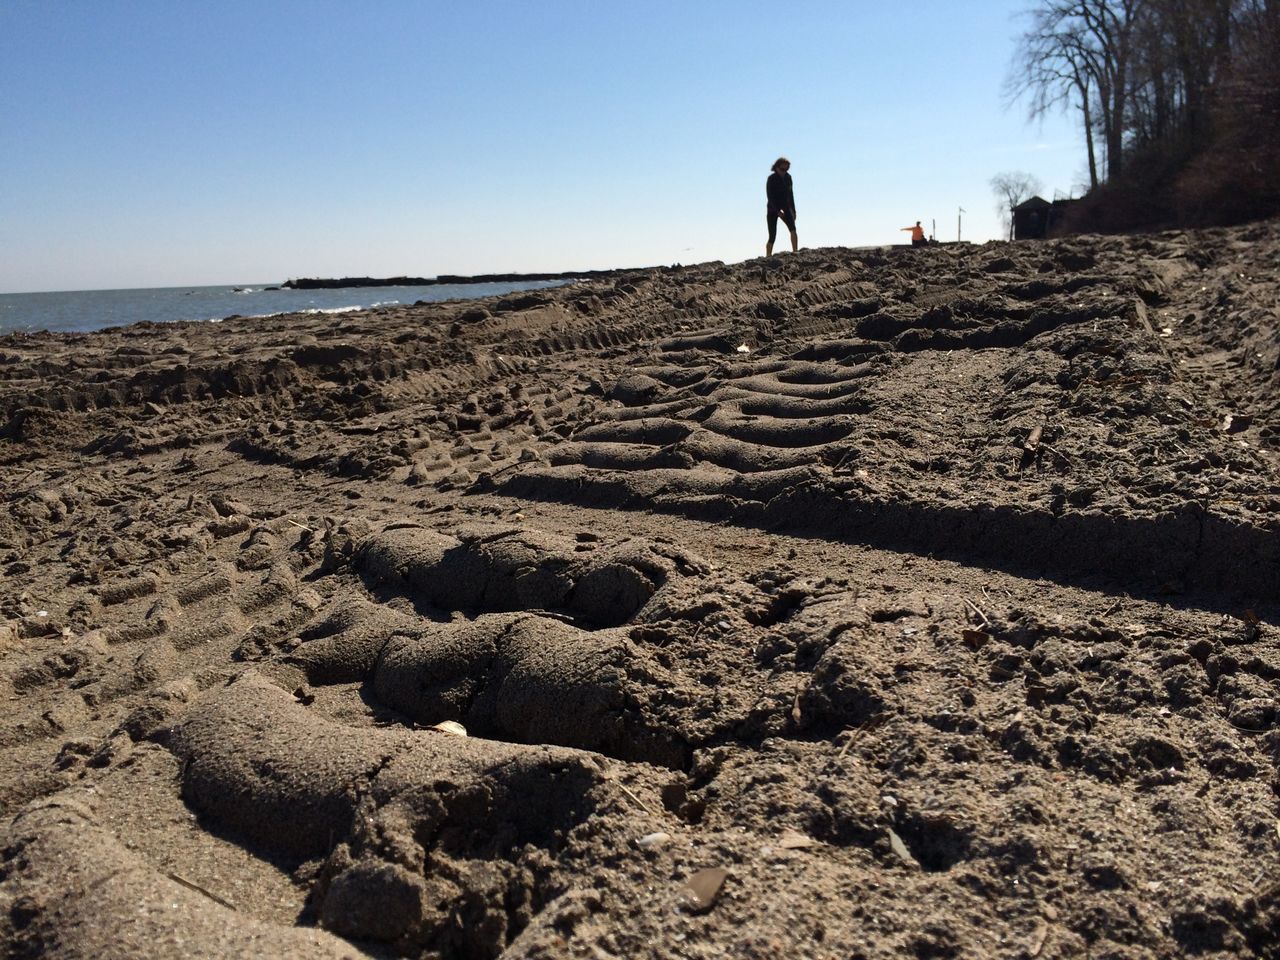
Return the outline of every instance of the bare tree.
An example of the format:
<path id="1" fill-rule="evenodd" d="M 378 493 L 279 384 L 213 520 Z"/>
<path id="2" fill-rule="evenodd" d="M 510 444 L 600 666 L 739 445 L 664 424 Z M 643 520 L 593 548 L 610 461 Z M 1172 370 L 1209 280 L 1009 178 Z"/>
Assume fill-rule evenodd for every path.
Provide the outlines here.
<path id="1" fill-rule="evenodd" d="M 1099 74 L 1097 78 L 1101 122 L 1103 129 L 1108 179 L 1117 175 L 1122 171 L 1124 139 L 1128 112 L 1131 104 L 1133 44 L 1136 25 L 1147 0 L 1081 0 L 1073 5 L 1077 21 L 1101 53 Z"/>
<path id="2" fill-rule="evenodd" d="M 1094 134 L 1095 120 L 1094 98 L 1097 88 L 1096 78 L 1101 74 L 1101 52 L 1073 23 L 1070 3 L 1049 3 L 1028 13 L 1032 23 L 1020 40 L 1012 67 L 1005 84 L 1006 101 L 1011 104 L 1025 97 L 1029 102 L 1029 119 L 1037 120 L 1055 110 L 1073 108 L 1081 111 L 1086 144 L 1091 189 L 1099 183 Z"/>
<path id="3" fill-rule="evenodd" d="M 1025 200 L 1039 193 L 1041 186 L 1040 181 L 1032 175 L 1024 172 L 1009 172 L 996 175 L 990 180 L 990 185 L 997 198 L 997 213 L 1001 216 L 1003 225 L 1008 232 L 1009 239 L 1013 240 L 1013 224 L 1012 209 Z"/>
<path id="4" fill-rule="evenodd" d="M 1096 186 L 1098 177 L 1094 149 L 1095 126 L 1100 134 L 1108 178 L 1121 172 L 1126 124 L 1131 105 L 1134 45 L 1138 22 L 1150 0 L 1045 0 L 1030 11 L 1031 25 L 1020 40 L 1005 91 L 1011 102 L 1028 97 L 1033 120 L 1054 109 L 1072 106 L 1082 112 L 1090 158 L 1091 186 Z"/>

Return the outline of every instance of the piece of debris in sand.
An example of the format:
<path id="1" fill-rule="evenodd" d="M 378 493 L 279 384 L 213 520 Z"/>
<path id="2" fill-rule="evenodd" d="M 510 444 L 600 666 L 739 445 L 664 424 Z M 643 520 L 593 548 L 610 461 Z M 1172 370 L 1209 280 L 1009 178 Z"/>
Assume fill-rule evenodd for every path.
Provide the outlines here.
<path id="1" fill-rule="evenodd" d="M 663 832 L 655 832 L 639 837 L 634 841 L 636 846 L 641 849 L 656 849 L 665 846 L 671 842 L 673 838 L 669 833 Z"/>
<path id="2" fill-rule="evenodd" d="M 918 863 L 910 852 L 905 843 L 897 833 L 891 828 L 887 828 L 888 836 L 891 848 L 895 855 L 907 865 L 913 867 L 918 867 Z"/>
<path id="3" fill-rule="evenodd" d="M 1050 927 L 1047 921 L 1043 918 L 1038 918 L 1028 946 L 1028 952 L 1031 957 L 1035 957 L 1039 956 L 1043 949 L 1049 933 Z"/>
<path id="4" fill-rule="evenodd" d="M 1023 444 L 1023 450 L 1029 453 L 1034 453 L 1039 447 L 1043 431 L 1043 425 L 1037 425 L 1031 429 L 1026 439 Z"/>
<path id="5" fill-rule="evenodd" d="M 1031 429 L 1023 442 L 1018 468 L 1020 472 L 1028 468 L 1033 462 L 1037 462 L 1040 455 L 1041 442 L 1043 431 L 1043 425 L 1036 425 Z"/>
<path id="6" fill-rule="evenodd" d="M 426 729 L 438 732 L 464 737 L 468 736 L 466 729 L 461 723 L 451 720 L 447 720 L 427 727 Z"/>
<path id="7" fill-rule="evenodd" d="M 961 638 L 965 645 L 975 652 L 979 650 L 989 642 L 991 638 L 990 634 L 985 631 L 966 628 L 961 630 Z"/>
<path id="8" fill-rule="evenodd" d="M 709 910 L 717 901 L 729 872 L 725 868 L 712 867 L 699 870 L 690 876 L 681 891 L 681 901 L 690 912 L 699 913 Z"/>
<path id="9" fill-rule="evenodd" d="M 817 840 L 790 828 L 784 828 L 778 841 L 777 846 L 781 849 L 791 850 L 796 849 L 803 849 L 819 845 Z"/>
<path id="10" fill-rule="evenodd" d="M 1253 642 L 1257 640 L 1261 631 L 1261 620 L 1252 608 L 1248 608 L 1244 612 L 1242 619 L 1245 625 L 1244 633 L 1246 642 Z"/>
<path id="11" fill-rule="evenodd" d="M 1237 414 L 1226 414 L 1223 419 L 1221 426 L 1222 431 L 1232 435 L 1248 428 L 1252 424 L 1253 416 Z"/>

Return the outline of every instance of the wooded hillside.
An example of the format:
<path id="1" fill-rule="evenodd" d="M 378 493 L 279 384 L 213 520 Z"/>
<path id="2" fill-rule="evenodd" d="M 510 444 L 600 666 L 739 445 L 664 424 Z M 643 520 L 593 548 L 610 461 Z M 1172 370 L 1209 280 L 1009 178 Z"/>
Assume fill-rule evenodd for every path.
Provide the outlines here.
<path id="1" fill-rule="evenodd" d="M 1008 83 L 1010 99 L 1026 101 L 1033 119 L 1057 108 L 1078 111 L 1084 133 L 1090 190 L 1066 221 L 1068 230 L 1120 230 L 1137 227 L 1238 223 L 1280 212 L 1280 3 L 1275 0 L 1044 0 L 1028 11 L 1029 23 L 1018 44 Z"/>

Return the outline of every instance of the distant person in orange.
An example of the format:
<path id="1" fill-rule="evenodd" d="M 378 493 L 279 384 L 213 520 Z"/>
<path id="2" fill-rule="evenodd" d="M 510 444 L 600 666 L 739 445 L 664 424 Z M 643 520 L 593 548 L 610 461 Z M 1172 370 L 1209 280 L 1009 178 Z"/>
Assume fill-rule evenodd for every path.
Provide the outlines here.
<path id="1" fill-rule="evenodd" d="M 789 173 L 790 161 L 784 157 L 779 157 L 772 166 L 772 172 L 766 183 L 768 239 L 766 246 L 766 257 L 771 256 L 776 237 L 777 222 L 781 218 L 788 228 L 793 252 L 798 251 L 798 237 L 795 224 L 796 212 L 791 177 Z"/>
<path id="2" fill-rule="evenodd" d="M 924 245 L 928 243 L 920 221 L 916 221 L 915 226 L 902 228 L 900 230 L 911 232 L 911 242 L 913 246 L 920 245 Z"/>

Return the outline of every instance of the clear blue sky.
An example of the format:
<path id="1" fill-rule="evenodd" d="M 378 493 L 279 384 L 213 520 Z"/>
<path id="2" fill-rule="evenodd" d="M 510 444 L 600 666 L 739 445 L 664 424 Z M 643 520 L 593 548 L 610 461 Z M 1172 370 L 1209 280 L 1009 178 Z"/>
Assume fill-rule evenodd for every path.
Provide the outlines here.
<path id="1" fill-rule="evenodd" d="M 1083 145 L 1074 115 L 1028 125 L 1022 105 L 1005 110 L 1000 93 L 1027 0 L 761 3 L 754 0 L 576 0 L 436 2 L 1 0 L 0 31 L 0 292 L 280 281 L 289 277 L 543 271 L 745 259 L 764 252 L 764 181 L 776 155 L 791 157 L 802 246 L 901 243 L 901 226 L 936 219 L 940 239 L 955 239 L 957 207 L 965 207 L 964 239 L 987 240 L 1001 233 L 989 180 L 995 173 L 1021 169 L 1039 177 L 1049 198 L 1083 182 Z"/>

